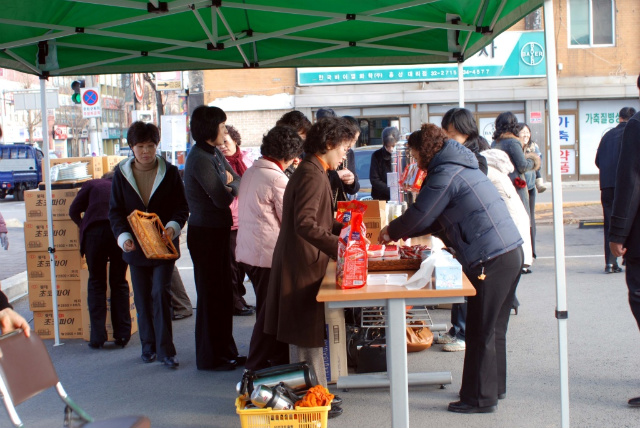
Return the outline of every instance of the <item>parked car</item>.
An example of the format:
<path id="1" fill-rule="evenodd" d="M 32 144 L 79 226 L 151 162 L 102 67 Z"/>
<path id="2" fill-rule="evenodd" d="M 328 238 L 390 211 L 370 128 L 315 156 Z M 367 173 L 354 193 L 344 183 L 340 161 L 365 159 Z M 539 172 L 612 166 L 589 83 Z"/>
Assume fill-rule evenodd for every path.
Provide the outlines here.
<path id="1" fill-rule="evenodd" d="M 353 149 L 355 157 L 356 171 L 360 185 L 360 189 L 356 196 L 356 200 L 371 200 L 371 184 L 369 176 L 372 153 L 383 147 L 380 145 L 374 145 L 372 146 L 365 146 L 357 147 Z"/>

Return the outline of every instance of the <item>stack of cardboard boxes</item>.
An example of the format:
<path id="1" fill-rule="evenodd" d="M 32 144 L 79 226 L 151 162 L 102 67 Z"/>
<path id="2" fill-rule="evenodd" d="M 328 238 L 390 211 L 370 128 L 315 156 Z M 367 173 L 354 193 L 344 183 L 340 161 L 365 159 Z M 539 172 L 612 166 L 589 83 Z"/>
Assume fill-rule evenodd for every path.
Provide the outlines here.
<path id="1" fill-rule="evenodd" d="M 57 299 L 60 337 L 65 339 L 84 338 L 89 341 L 89 321 L 86 294 L 88 271 L 80 253 L 79 229 L 69 216 L 69 209 L 80 188 L 72 189 L 53 189 L 51 203 L 54 235 Z M 26 221 L 24 226 L 27 267 L 28 289 L 30 308 L 34 314 L 34 330 L 43 338 L 54 338 L 53 312 L 48 230 L 46 194 L 44 190 L 32 190 L 25 192 Z M 101 177 L 108 158 L 122 158 L 109 156 L 107 157 L 54 159 L 53 161 L 73 162 L 87 159 L 91 160 L 90 174 L 95 178 Z M 132 322 L 132 333 L 137 332 L 137 318 L 133 301 L 133 293 L 130 285 L 130 303 Z M 110 323 L 110 314 L 107 313 L 107 329 L 112 341 L 112 331 Z M 109 161 L 115 165 L 118 159 L 112 159 Z M 107 307 L 109 311 L 109 296 L 107 296 Z"/>

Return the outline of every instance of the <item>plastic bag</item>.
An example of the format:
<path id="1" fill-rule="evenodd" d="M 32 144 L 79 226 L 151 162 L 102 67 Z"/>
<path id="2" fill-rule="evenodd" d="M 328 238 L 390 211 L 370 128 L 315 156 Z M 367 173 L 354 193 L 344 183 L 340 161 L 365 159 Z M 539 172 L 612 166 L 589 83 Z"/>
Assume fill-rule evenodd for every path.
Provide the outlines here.
<path id="1" fill-rule="evenodd" d="M 367 250 L 365 240 L 366 230 L 363 223 L 362 213 L 358 212 L 352 212 L 351 215 L 350 223 L 343 228 L 341 232 L 338 247 L 338 254 L 336 270 L 336 283 L 342 288 L 357 288 L 364 287 L 367 281 L 368 261 Z"/>

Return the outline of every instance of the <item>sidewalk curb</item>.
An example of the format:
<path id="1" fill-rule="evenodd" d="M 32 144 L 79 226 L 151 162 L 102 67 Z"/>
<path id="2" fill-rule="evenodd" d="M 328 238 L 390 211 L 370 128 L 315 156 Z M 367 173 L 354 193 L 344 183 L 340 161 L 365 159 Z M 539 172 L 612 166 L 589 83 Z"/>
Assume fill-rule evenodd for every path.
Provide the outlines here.
<path id="1" fill-rule="evenodd" d="M 27 272 L 25 271 L 20 273 L 6 279 L 0 281 L 2 291 L 3 291 L 9 300 L 9 302 L 13 302 L 26 295 L 28 291 L 28 287 Z"/>
<path id="2" fill-rule="evenodd" d="M 583 206 L 599 205 L 602 203 L 599 201 L 582 201 L 578 202 L 563 202 L 563 208 L 567 208 Z M 554 204 L 549 202 L 550 203 L 536 203 L 535 208 L 536 212 L 543 211 L 552 210 Z"/>

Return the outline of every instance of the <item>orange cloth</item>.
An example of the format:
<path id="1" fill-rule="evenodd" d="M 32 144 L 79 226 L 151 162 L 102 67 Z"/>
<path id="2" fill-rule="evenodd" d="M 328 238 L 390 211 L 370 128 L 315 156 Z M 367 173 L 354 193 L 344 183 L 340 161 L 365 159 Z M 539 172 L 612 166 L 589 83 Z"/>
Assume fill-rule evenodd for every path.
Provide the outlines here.
<path id="1" fill-rule="evenodd" d="M 330 405 L 334 397 L 326 388 L 321 385 L 316 385 L 308 390 L 308 391 L 302 400 L 297 401 L 295 404 L 296 407 L 315 407 L 326 406 Z"/>

